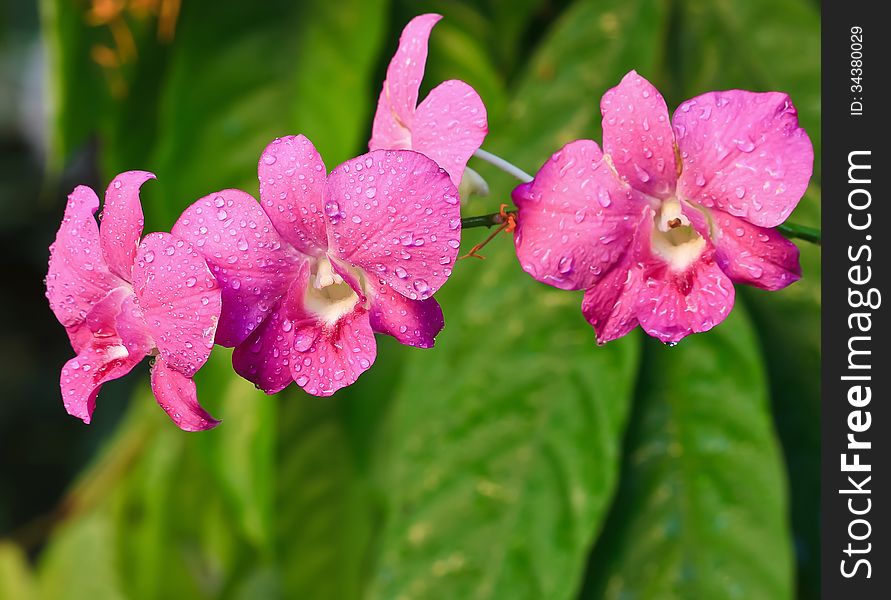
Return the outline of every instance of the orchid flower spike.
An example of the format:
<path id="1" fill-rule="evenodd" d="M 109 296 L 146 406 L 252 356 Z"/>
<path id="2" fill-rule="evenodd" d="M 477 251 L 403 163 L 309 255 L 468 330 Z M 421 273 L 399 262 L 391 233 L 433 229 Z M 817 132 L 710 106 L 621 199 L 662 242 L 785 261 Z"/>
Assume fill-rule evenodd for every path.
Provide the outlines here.
<path id="1" fill-rule="evenodd" d="M 463 81 L 449 80 L 435 87 L 419 105 L 418 94 L 426 63 L 429 36 L 433 27 L 442 17 L 437 14 L 425 14 L 416 17 L 408 23 L 401 34 L 399 46 L 388 67 L 373 123 L 373 130 L 368 149 L 411 149 L 426 155 L 447 171 L 455 187 L 460 185 L 468 160 L 481 145 L 488 131 L 486 109 L 480 97 L 472 87 Z M 485 183 L 477 181 L 478 175 L 474 180 L 477 188 L 485 188 Z"/>
<path id="2" fill-rule="evenodd" d="M 180 428 L 191 431 L 210 429 L 219 423 L 198 404 L 193 376 L 209 357 L 221 308 L 221 292 L 206 263 L 189 242 L 169 233 L 151 233 L 140 241 L 144 220 L 138 192 L 143 183 L 155 175 L 140 170 L 118 174 L 106 191 L 101 228 L 94 217 L 100 202 L 93 189 L 79 185 L 69 197 L 63 221 L 50 251 L 46 294 L 52 310 L 66 330 L 77 356 L 66 363 L 61 372 L 61 391 L 66 411 L 89 424 L 100 388 L 106 382 L 124 376 L 147 355 L 156 356 L 151 371 L 151 386 L 158 403 Z"/>
<path id="3" fill-rule="evenodd" d="M 582 309 L 601 343 L 621 337 L 640 324 L 647 333 L 667 343 L 675 343 L 690 333 L 705 331 L 722 322 L 734 305 L 734 282 L 776 291 L 800 279 L 799 249 L 774 229 L 790 215 L 807 188 L 813 165 L 813 146 L 798 122 L 796 110 L 786 93 L 759 93 L 737 90 L 707 93 L 682 103 L 670 121 L 663 96 L 634 70 L 602 98 L 604 149 L 588 139 L 571 142 L 548 160 L 531 183 L 518 186 L 512 194 L 519 210 L 515 242 L 520 265 L 536 279 L 561 289 L 586 289 Z"/>
<path id="4" fill-rule="evenodd" d="M 271 142 L 259 160 L 260 202 L 240 190 L 224 190 L 201 199 L 183 213 L 172 231 L 192 243 L 204 254 L 222 289 L 222 312 L 216 342 L 234 348 L 234 370 L 269 394 L 278 392 L 294 381 L 310 394 L 325 396 L 353 383 L 374 361 L 376 354 L 375 332 L 391 335 L 403 344 L 429 348 L 444 324 L 441 309 L 432 296 L 449 276 L 460 245 L 460 218 L 457 191 L 446 172 L 422 154 L 405 150 L 376 150 L 343 163 L 328 175 L 319 153 L 305 136 L 288 136 Z"/>

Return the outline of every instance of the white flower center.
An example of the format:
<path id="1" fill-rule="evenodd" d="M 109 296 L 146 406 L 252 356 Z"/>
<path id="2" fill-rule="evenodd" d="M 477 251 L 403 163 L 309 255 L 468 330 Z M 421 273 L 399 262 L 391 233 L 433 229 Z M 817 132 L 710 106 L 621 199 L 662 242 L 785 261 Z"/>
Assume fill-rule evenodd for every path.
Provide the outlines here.
<path id="1" fill-rule="evenodd" d="M 691 224 L 689 219 L 683 214 L 681 204 L 677 198 L 672 197 L 663 201 L 655 217 L 655 226 L 652 234 L 651 247 L 654 253 L 667 262 L 672 270 L 683 271 L 698 259 L 704 250 L 707 242 L 695 229 Z"/>
<path id="2" fill-rule="evenodd" d="M 322 321 L 328 324 L 334 324 L 343 316 L 351 312 L 359 300 L 358 295 L 342 277 L 336 272 L 326 255 L 315 260 L 312 266 L 307 289 L 304 298 L 304 307 L 314 314 Z M 349 272 L 364 289 L 364 276 L 358 269 L 350 268 Z"/>

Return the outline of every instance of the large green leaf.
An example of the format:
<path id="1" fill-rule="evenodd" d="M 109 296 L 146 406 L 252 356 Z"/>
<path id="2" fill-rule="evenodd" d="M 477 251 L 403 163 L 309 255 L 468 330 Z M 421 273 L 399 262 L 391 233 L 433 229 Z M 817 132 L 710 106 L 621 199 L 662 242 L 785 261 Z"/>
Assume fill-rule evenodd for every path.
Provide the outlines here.
<path id="1" fill-rule="evenodd" d="M 765 375 L 753 330 L 742 306 L 737 306 L 725 322 L 707 334 L 689 337 L 672 349 L 651 341 L 647 344 L 638 400 L 629 431 L 621 486 L 606 528 L 593 555 L 584 597 L 594 599 L 768 598 L 778 600 L 792 597 L 792 554 L 786 510 L 786 487 L 779 450 L 770 416 Z"/>
<path id="2" fill-rule="evenodd" d="M 579 310 L 580 295 L 557 291 L 537 283 L 522 272 L 507 238 L 486 249 L 487 262 L 461 262 L 440 296 L 446 315 L 454 315 L 432 351 L 410 355 L 387 428 L 390 451 L 382 471 L 388 511 L 370 591 L 371 597 L 478 598 L 569 598 L 576 590 L 587 553 L 615 486 L 620 445 L 636 370 L 637 337 L 599 349 Z M 658 38 L 660 21 L 656 3 L 642 2 L 578 2 L 550 31 L 502 120 L 491 124 L 491 147 L 532 166 L 542 163 L 563 141 L 592 134 L 598 89 L 635 65 L 655 63 L 655 43 L 638 42 Z M 495 197 L 505 198 L 514 183 L 490 173 Z M 654 9 L 646 19 L 638 20 L 643 8 Z"/>
<path id="3" fill-rule="evenodd" d="M 0 600 L 31 600 L 34 596 L 34 585 L 33 576 L 25 555 L 21 548 L 10 542 L 0 540 Z"/>

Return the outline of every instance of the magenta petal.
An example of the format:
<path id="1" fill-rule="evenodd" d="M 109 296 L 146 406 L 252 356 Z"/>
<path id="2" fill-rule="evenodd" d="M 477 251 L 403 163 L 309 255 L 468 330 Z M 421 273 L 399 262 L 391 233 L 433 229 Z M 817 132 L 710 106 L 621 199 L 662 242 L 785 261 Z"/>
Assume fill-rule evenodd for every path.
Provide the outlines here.
<path id="1" fill-rule="evenodd" d="M 611 157 L 617 171 L 631 186 L 651 196 L 665 199 L 674 193 L 677 176 L 674 140 L 666 104 L 662 96 L 652 84 L 632 70 L 624 77 L 619 85 L 606 92 L 601 101 L 601 112 L 603 116 L 603 151 Z"/>
<path id="2" fill-rule="evenodd" d="M 61 324 L 66 328 L 75 351 L 79 352 L 90 336 L 89 332 L 83 332 L 87 312 L 112 289 L 123 283 L 120 279 L 109 272 L 102 255 L 99 238 L 99 229 L 94 215 L 99 205 L 99 199 L 90 187 L 78 186 L 69 196 L 63 220 L 50 250 L 49 266 L 46 281 L 46 293 L 51 309 Z"/>
<path id="3" fill-rule="evenodd" d="M 712 241 L 716 249 L 715 258 L 722 269 L 734 282 L 747 284 L 768 290 L 779 290 L 800 279 L 801 273 L 798 247 L 774 229 L 762 228 L 718 210 L 712 210 Z"/>
<path id="4" fill-rule="evenodd" d="M 137 248 L 143 230 L 144 220 L 139 194 L 140 187 L 148 180 L 156 178 L 153 173 L 142 171 L 130 171 L 119 174 L 107 187 L 102 214 L 100 232 L 102 251 L 110 270 L 125 280 L 130 281 Z"/>
<path id="5" fill-rule="evenodd" d="M 157 359 L 151 370 L 151 387 L 156 399 L 161 407 L 176 424 L 181 429 L 187 431 L 201 431 L 213 428 L 220 423 L 202 408 L 197 399 L 197 393 L 195 384 L 193 380 L 172 368 L 162 359 Z"/>
<path id="6" fill-rule="evenodd" d="M 394 290 L 379 279 L 371 300 L 370 323 L 374 331 L 392 336 L 403 344 L 424 348 L 433 347 L 435 336 L 444 328 L 444 320 L 441 307 L 433 297 L 423 300 L 411 300 Z"/>
<path id="7" fill-rule="evenodd" d="M 253 383 L 268 394 L 275 394 L 289 385 L 293 380 L 289 365 L 293 348 L 294 324 L 287 319 L 284 301 L 276 304 L 265 319 L 244 342 L 235 347 L 232 358 L 234 370 L 242 377 Z"/>
<path id="8" fill-rule="evenodd" d="M 152 233 L 145 237 L 139 248 L 133 274 L 134 289 L 148 329 L 152 336 L 163 360 L 171 367 L 190 377 L 206 362 L 212 347 L 221 307 L 221 295 L 219 287 L 203 259 L 190 243 L 174 235 L 165 233 Z"/>
<path id="9" fill-rule="evenodd" d="M 487 116 L 485 106 L 476 91 L 463 81 L 451 80 L 443 83 L 434 88 L 417 109 L 414 120 L 411 148 L 431 158 L 449 173 L 452 181 L 456 187 L 460 184 L 467 161 L 481 145 L 488 131 Z"/>
<path id="10" fill-rule="evenodd" d="M 303 259 L 290 245 L 283 241 L 260 205 L 248 194 L 239 190 L 224 190 L 200 199 L 184 211 L 172 229 L 174 234 L 191 243 L 204 257 L 218 281 L 222 294 L 222 309 L 216 336 L 216 343 L 229 347 L 240 345 L 274 308 L 286 292 L 296 264 Z"/>
<path id="11" fill-rule="evenodd" d="M 338 390 L 355 382 L 359 376 L 371 366 L 376 356 L 376 345 L 367 310 L 357 308 L 352 312 L 342 317 L 334 325 L 324 325 L 320 322 L 309 320 L 295 323 L 295 344 L 290 365 L 292 377 L 307 393 L 318 396 L 330 396 Z"/>
<path id="12" fill-rule="evenodd" d="M 128 286 L 121 286 L 112 290 L 101 300 L 94 305 L 87 315 L 86 322 L 87 327 L 93 336 L 106 337 L 117 335 L 117 319 L 122 310 L 122 304 L 129 297 L 133 297 L 133 290 Z"/>
<path id="13" fill-rule="evenodd" d="M 533 182 L 519 186 L 512 195 L 519 210 L 515 238 L 517 255 L 523 269 L 539 281 L 563 289 L 583 289 L 591 286 L 625 253 L 641 214 L 648 204 L 642 195 L 617 179 L 607 163 L 601 160 L 602 155 L 596 143 L 588 140 L 576 140 L 558 151 L 540 169 Z"/>
<path id="14" fill-rule="evenodd" d="M 81 419 L 86 423 L 90 423 L 97 396 L 102 385 L 107 382 L 125 375 L 144 358 L 145 354 L 131 355 L 116 336 L 115 337 L 95 338 L 80 351 L 77 356 L 66 363 L 61 372 L 60 385 L 64 406 L 69 414 Z"/>
<path id="15" fill-rule="evenodd" d="M 460 245 L 460 211 L 457 190 L 446 173 L 433 161 L 420 153 L 403 150 L 388 151 L 377 150 L 343 163 L 332 172 L 329 178 L 328 201 L 336 206 L 335 216 L 328 218 L 331 246 L 329 254 L 384 280 L 395 290 L 412 299 L 423 299 L 431 296 L 448 279 Z"/>
<path id="16" fill-rule="evenodd" d="M 643 329 L 650 335 L 667 343 L 675 343 L 692 333 L 704 332 L 719 324 L 727 317 L 734 305 L 735 291 L 732 283 L 714 260 L 712 248 L 707 247 L 698 259 L 682 271 L 673 271 L 664 261 L 650 253 L 649 246 L 653 224 L 650 219 L 645 219 L 638 233 L 635 255 L 638 273 L 633 273 L 630 281 L 637 304 L 636 315 Z"/>
<path id="17" fill-rule="evenodd" d="M 683 170 L 678 188 L 682 197 L 710 208 L 714 207 L 762 227 L 773 227 L 783 222 L 791 213 L 806 190 L 813 169 L 813 147 L 805 131 L 799 126 L 796 110 L 786 94 L 774 92 L 760 93 L 735 90 L 703 94 L 682 104 L 674 114 L 673 122 L 680 151 L 683 157 Z"/>
<path id="18" fill-rule="evenodd" d="M 631 252 L 595 285 L 585 291 L 582 306 L 582 313 L 594 329 L 598 343 L 602 344 L 624 336 L 636 327 L 638 323 L 636 312 L 637 308 L 635 286 L 638 273 L 631 268 Z"/>
<path id="19" fill-rule="evenodd" d="M 303 254 L 316 256 L 324 252 L 327 247 L 327 238 L 324 225 L 324 214 L 328 213 L 325 202 L 326 169 L 321 157 L 311 142 L 304 135 L 281 137 L 270 143 L 262 153 L 258 166 L 260 185 L 260 204 L 282 237 Z"/>
<path id="20" fill-rule="evenodd" d="M 420 84 L 424 74 L 430 33 L 433 27 L 442 17 L 435 14 L 425 14 L 416 17 L 407 24 L 400 37 L 399 47 L 389 64 L 374 119 L 372 137 L 369 146 L 369 150 L 384 149 L 407 149 L 412 147 L 412 131 Z"/>
<path id="21" fill-rule="evenodd" d="M 115 325 L 116 333 L 125 347 L 131 355 L 148 355 L 155 349 L 155 343 L 147 327 L 144 314 L 140 308 L 135 294 L 131 292 L 122 299 L 120 310 L 115 319 Z"/>

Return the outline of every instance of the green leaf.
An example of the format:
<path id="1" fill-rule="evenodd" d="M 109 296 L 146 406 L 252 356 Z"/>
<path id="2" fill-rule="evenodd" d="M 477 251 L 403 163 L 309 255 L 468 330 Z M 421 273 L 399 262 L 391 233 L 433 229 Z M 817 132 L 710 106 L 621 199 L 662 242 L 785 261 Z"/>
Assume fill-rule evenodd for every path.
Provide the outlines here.
<path id="1" fill-rule="evenodd" d="M 65 525 L 55 535 L 54 542 L 42 556 L 39 567 L 40 582 L 39 597 L 57 600 L 79 600 L 85 598 L 100 600 L 116 600 L 126 598 L 120 572 L 120 564 L 114 551 L 115 525 L 106 514 L 95 512 L 83 515 Z"/>
<path id="2" fill-rule="evenodd" d="M 446 315 L 461 315 L 449 321 L 434 350 L 409 355 L 386 428 L 389 452 L 380 469 L 382 489 L 387 493 L 387 520 L 377 545 L 379 554 L 369 591 L 371 598 L 413 597 L 436 598 L 570 598 L 576 591 L 589 547 L 596 533 L 615 485 L 622 436 L 636 371 L 638 338 L 634 336 L 600 349 L 579 310 L 580 295 L 558 291 L 533 281 L 519 268 L 508 236 L 486 248 L 487 262 L 459 262 L 452 279 L 439 294 Z M 636 65 L 654 63 L 656 44 L 644 41 L 659 38 L 659 13 L 656 2 L 580 2 L 561 17 L 547 35 L 503 120 L 490 124 L 492 148 L 535 168 L 570 138 L 590 135 L 600 88 Z M 505 198 L 515 183 L 492 173 L 493 198 Z"/>
<path id="3" fill-rule="evenodd" d="M 638 399 L 629 430 L 621 486 L 604 532 L 591 559 L 591 570 L 583 598 L 604 599 L 770 598 L 779 600 L 792 597 L 792 563 L 783 466 L 770 415 L 764 369 L 754 332 L 742 306 L 737 306 L 725 322 L 706 334 L 690 336 L 673 349 L 648 341 Z"/>
<path id="4" fill-rule="evenodd" d="M 158 176 L 154 203 L 146 203 L 147 219 L 167 228 L 183 208 L 194 200 L 224 187 L 238 187 L 257 194 L 256 166 L 260 152 L 276 136 L 304 133 L 314 142 L 330 169 L 363 148 L 373 104 L 354 100 L 366 96 L 371 84 L 372 64 L 381 43 L 386 0 L 304 4 L 281 0 L 248 4 L 201 1 L 184 3 L 163 92 L 158 145 L 148 163 Z"/>
<path id="5" fill-rule="evenodd" d="M 29 600 L 34 597 L 34 585 L 33 576 L 24 552 L 14 543 L 0 540 L 0 600 Z"/>
<path id="6" fill-rule="evenodd" d="M 692 96 L 716 89 L 741 88 L 756 91 L 783 91 L 789 93 L 799 113 L 800 122 L 814 142 L 817 179 L 819 183 L 821 138 L 820 117 L 820 9 L 806 0 L 683 0 L 679 2 L 672 22 L 676 24 L 667 56 L 669 98 L 675 105 Z"/>

